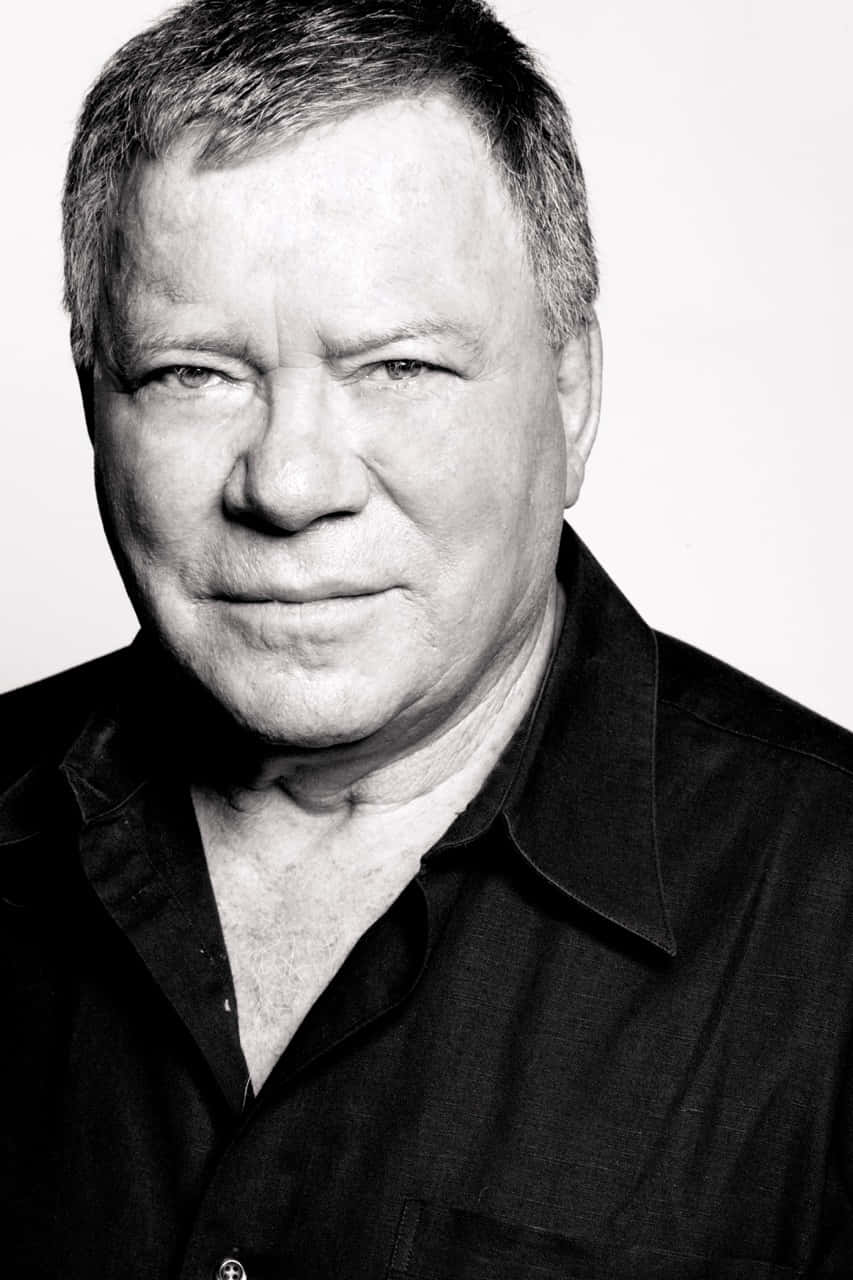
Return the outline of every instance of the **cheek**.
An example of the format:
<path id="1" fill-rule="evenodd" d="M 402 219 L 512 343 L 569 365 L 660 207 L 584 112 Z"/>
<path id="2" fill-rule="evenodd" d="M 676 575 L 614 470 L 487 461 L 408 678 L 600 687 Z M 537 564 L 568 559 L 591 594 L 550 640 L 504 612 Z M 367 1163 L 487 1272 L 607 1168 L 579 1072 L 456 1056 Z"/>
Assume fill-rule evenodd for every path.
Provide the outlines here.
<path id="1" fill-rule="evenodd" d="M 197 532 L 219 489 L 220 480 L 202 454 L 183 441 L 179 447 L 121 422 L 109 422 L 95 433 L 95 463 L 99 502 L 108 532 L 121 553 L 133 562 L 149 560 L 156 556 L 162 564 L 178 557 Z"/>
<path id="2" fill-rule="evenodd" d="M 428 529 L 448 545 L 473 542 L 493 554 L 497 540 L 507 543 L 527 534 L 529 526 L 562 518 L 565 464 L 563 435 L 556 398 L 550 395 L 547 386 L 518 389 L 509 382 L 473 386 L 448 410 L 447 404 L 437 404 L 430 417 L 417 423 L 417 431 L 402 431 L 395 450 L 386 452 L 383 462 L 396 499 L 417 526 Z"/>

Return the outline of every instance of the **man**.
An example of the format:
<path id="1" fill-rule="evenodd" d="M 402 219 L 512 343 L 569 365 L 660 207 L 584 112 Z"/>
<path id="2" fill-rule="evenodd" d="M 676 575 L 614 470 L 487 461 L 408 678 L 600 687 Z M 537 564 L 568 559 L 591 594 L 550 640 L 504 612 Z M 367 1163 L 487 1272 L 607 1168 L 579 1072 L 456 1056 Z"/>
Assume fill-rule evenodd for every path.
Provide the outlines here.
<path id="1" fill-rule="evenodd" d="M 77 129 L 65 194 L 67 298 L 105 528 L 142 629 L 131 649 L 5 697 L 3 800 L 4 990 L 12 1001 L 4 1130 L 12 1271 L 37 1277 L 673 1277 L 843 1276 L 853 1268 L 846 1057 L 851 1008 L 853 749 L 848 735 L 686 646 L 652 634 L 561 521 L 578 494 L 597 425 L 601 360 L 583 182 L 563 109 L 523 49 L 478 2 L 196 0 L 123 48 L 92 90 Z"/>

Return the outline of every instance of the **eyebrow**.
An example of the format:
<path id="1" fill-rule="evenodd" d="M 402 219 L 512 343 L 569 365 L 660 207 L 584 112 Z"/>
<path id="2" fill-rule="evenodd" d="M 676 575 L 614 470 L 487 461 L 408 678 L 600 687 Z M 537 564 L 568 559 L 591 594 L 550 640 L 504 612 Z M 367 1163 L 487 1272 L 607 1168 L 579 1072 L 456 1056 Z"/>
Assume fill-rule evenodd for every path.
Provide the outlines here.
<path id="1" fill-rule="evenodd" d="M 345 359 L 406 340 L 415 340 L 427 337 L 450 338 L 459 343 L 472 355 L 480 355 L 484 341 L 479 330 L 443 317 L 422 319 L 385 330 L 371 331 L 356 335 L 342 342 L 327 341 L 324 345 L 328 356 L 333 359 Z"/>
<path id="2" fill-rule="evenodd" d="M 125 321 L 112 326 L 110 354 L 120 368 L 126 368 L 144 356 L 169 349 L 220 353 L 247 364 L 258 366 L 261 362 L 244 337 L 226 328 L 180 333 L 158 328 L 144 333 Z M 339 341 L 328 339 L 323 343 L 325 358 L 333 360 L 346 360 L 402 341 L 426 338 L 450 338 L 462 346 L 471 357 L 478 357 L 482 354 L 483 340 L 480 330 L 443 317 L 428 317 L 382 330 L 366 331 Z"/>
<path id="3" fill-rule="evenodd" d="M 114 320 L 109 327 L 108 353 L 120 368 L 126 368 L 142 357 L 161 351 L 176 348 L 187 351 L 216 351 L 251 364 L 252 356 L 245 339 L 224 329 L 193 331 L 182 334 L 159 328 L 141 329 L 123 319 L 118 322 Z"/>

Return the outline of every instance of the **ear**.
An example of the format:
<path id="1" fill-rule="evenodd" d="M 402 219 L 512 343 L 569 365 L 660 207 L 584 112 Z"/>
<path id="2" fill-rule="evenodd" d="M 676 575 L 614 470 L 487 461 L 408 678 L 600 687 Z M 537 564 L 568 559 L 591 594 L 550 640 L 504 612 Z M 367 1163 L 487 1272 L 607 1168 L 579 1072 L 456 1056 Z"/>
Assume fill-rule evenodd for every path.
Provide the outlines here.
<path id="1" fill-rule="evenodd" d="M 90 440 L 93 440 L 94 424 L 94 368 L 90 366 L 76 365 L 76 372 L 80 389 L 87 428 Z"/>
<path id="2" fill-rule="evenodd" d="M 566 449 L 566 482 L 565 507 L 571 507 L 577 501 L 585 474 L 585 467 L 595 439 L 600 415 L 602 354 L 601 334 L 596 316 L 593 312 L 584 328 L 567 340 L 558 357 L 557 380 L 559 401 L 562 415 Z"/>

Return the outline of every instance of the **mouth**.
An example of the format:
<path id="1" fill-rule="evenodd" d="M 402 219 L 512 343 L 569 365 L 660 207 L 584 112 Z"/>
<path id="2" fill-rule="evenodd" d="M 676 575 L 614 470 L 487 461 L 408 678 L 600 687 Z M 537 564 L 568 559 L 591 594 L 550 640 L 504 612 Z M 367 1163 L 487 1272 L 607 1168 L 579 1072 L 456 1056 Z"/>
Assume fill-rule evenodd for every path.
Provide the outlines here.
<path id="1" fill-rule="evenodd" d="M 345 641 L 373 629 L 391 589 L 321 592 L 315 589 L 270 593 L 242 592 L 219 596 L 215 601 L 230 626 L 252 643 L 259 637 L 265 648 L 312 638 L 325 644 Z"/>
<path id="2" fill-rule="evenodd" d="M 226 592 L 219 594 L 216 598 L 226 603 L 240 605 L 314 605 L 338 601 L 354 601 L 386 594 L 389 588 L 370 588 L 350 586 L 343 584 L 330 584 L 332 585 L 296 587 L 279 589 Z"/>

